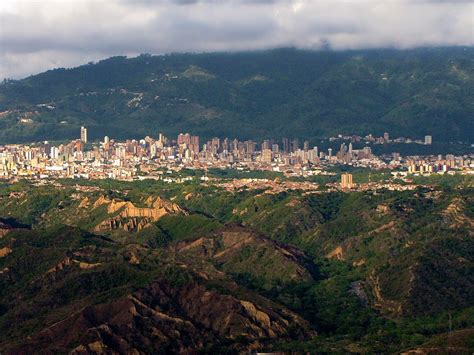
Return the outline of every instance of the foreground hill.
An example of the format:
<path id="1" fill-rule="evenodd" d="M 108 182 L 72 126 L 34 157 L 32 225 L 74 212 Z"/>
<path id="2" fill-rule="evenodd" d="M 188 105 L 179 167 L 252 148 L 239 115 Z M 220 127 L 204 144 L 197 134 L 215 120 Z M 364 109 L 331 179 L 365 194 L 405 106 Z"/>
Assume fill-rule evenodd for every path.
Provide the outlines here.
<path id="1" fill-rule="evenodd" d="M 0 211 L 3 233 L 0 237 L 0 351 L 29 353 L 44 347 L 51 352 L 125 352 L 156 353 L 160 348 L 170 352 L 184 352 L 194 349 L 212 353 L 264 350 L 377 353 L 434 348 L 442 352 L 453 347 L 453 338 L 462 339 L 459 349 L 471 349 L 474 323 L 474 240 L 474 197 L 471 178 L 453 180 L 452 185 L 421 186 L 413 191 L 340 192 L 316 191 L 310 194 L 299 191 L 278 192 L 246 189 L 227 191 L 217 183 L 163 185 L 157 182 L 59 181 L 34 185 L 24 182 L 0 185 Z"/>
<path id="2" fill-rule="evenodd" d="M 284 307 L 239 286 L 224 274 L 194 269 L 183 260 L 173 260 L 158 251 L 132 244 L 125 246 L 70 228 L 61 228 L 37 233 L 12 232 L 2 243 L 10 251 L 0 259 L 1 304 L 0 323 L 0 348 L 8 353 L 31 353 L 41 349 L 50 353 L 131 353 L 175 353 L 201 349 L 218 351 L 260 348 L 277 339 L 309 339 L 316 334 L 304 319 Z"/>
<path id="3" fill-rule="evenodd" d="M 206 137 L 225 136 L 244 138 L 278 138 L 288 135 L 288 126 L 291 122 L 292 136 L 312 140 L 318 137 L 341 133 L 382 133 L 387 130 L 394 136 L 399 135 L 421 137 L 427 134 L 433 135 L 436 141 L 473 140 L 472 119 L 474 112 L 474 48 L 442 48 L 438 49 L 353 51 L 339 52 L 325 51 L 315 52 L 286 49 L 260 52 L 222 54 L 177 54 L 162 56 L 143 55 L 136 58 L 115 57 L 72 69 L 57 69 L 21 80 L 8 82 L 0 86 L 0 143 L 77 137 L 80 125 L 87 125 L 92 139 L 101 138 L 105 135 L 117 138 L 143 137 L 147 135 L 156 135 L 158 131 L 173 135 L 185 130 Z"/>
<path id="4" fill-rule="evenodd" d="M 177 252 L 181 254 L 188 260 L 199 260 L 203 258 L 225 272 L 239 279 L 246 279 L 259 284 L 261 288 L 266 289 L 271 288 L 278 284 L 313 281 L 312 272 L 314 268 L 311 262 L 300 249 L 280 244 L 262 236 L 249 229 L 238 226 L 227 225 L 214 233 L 191 241 L 177 243 L 175 247 Z"/>

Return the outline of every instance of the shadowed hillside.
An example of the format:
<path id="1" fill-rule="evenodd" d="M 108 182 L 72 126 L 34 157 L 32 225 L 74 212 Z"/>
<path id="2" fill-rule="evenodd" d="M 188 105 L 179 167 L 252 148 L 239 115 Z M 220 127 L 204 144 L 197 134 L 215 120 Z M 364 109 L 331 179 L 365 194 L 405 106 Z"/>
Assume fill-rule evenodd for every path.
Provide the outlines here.
<path id="1" fill-rule="evenodd" d="M 158 131 L 173 135 L 185 130 L 204 137 L 221 136 L 261 139 L 286 137 L 291 122 L 291 136 L 313 140 L 318 137 L 340 133 L 381 134 L 388 130 L 392 137 L 401 135 L 415 137 L 431 134 L 436 141 L 473 140 L 472 120 L 474 112 L 474 53 L 472 48 L 437 48 L 439 49 L 347 51 L 306 51 L 286 49 L 259 52 L 202 54 L 177 54 L 161 56 L 142 55 L 136 58 L 115 57 L 72 69 L 57 69 L 18 81 L 10 81 L 0 86 L 0 143 L 46 139 L 51 140 L 77 137 L 80 125 L 88 125 L 91 138 L 96 139 L 108 135 L 115 138 L 133 138 L 156 135 Z"/>

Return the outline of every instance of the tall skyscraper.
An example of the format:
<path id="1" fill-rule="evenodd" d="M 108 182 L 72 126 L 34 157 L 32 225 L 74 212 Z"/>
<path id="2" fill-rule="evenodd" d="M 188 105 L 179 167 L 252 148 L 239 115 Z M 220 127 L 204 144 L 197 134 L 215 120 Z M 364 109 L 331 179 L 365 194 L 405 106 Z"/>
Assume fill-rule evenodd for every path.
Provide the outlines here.
<path id="1" fill-rule="evenodd" d="M 247 141 L 245 141 L 245 149 L 248 154 L 253 154 L 255 152 L 256 148 L 256 143 L 251 140 Z"/>
<path id="2" fill-rule="evenodd" d="M 289 139 L 285 137 L 284 139 L 283 137 L 283 149 L 285 153 L 287 153 L 291 150 L 290 149 Z"/>
<path id="3" fill-rule="evenodd" d="M 159 133 L 159 137 L 158 139 L 159 145 L 160 147 L 164 147 L 167 144 L 168 140 L 162 133 Z"/>
<path id="4" fill-rule="evenodd" d="M 191 143 L 190 147 L 191 151 L 195 153 L 199 153 L 200 147 L 200 143 L 199 136 L 191 136 Z"/>
<path id="5" fill-rule="evenodd" d="M 150 149 L 150 156 L 151 158 L 155 158 L 157 155 L 157 148 L 156 144 L 152 143 L 154 144 L 151 144 Z"/>
<path id="6" fill-rule="evenodd" d="M 53 159 L 58 159 L 60 154 L 60 151 L 58 147 L 52 146 L 50 150 L 50 157 Z"/>
<path id="7" fill-rule="evenodd" d="M 232 142 L 232 151 L 234 152 L 238 152 L 239 148 L 239 141 L 235 138 Z"/>
<path id="8" fill-rule="evenodd" d="M 211 142 L 214 153 L 216 153 L 220 152 L 221 144 L 220 138 L 216 137 L 214 137 Z"/>
<path id="9" fill-rule="evenodd" d="M 272 161 L 273 155 L 271 150 L 266 148 L 262 150 L 261 160 L 262 162 L 271 163 Z"/>
<path id="10" fill-rule="evenodd" d="M 269 149 L 271 148 L 271 145 L 270 140 L 264 140 L 262 144 L 262 150 Z"/>
<path id="11" fill-rule="evenodd" d="M 223 140 L 222 145 L 222 150 L 228 152 L 230 147 L 230 143 L 228 138 L 227 137 Z"/>
<path id="12" fill-rule="evenodd" d="M 292 147 L 291 151 L 294 152 L 296 152 L 299 148 L 299 140 L 297 139 L 293 139 L 292 143 Z"/>
<path id="13" fill-rule="evenodd" d="M 340 152 L 341 154 L 345 154 L 347 151 L 347 147 L 345 143 L 342 143 L 340 147 L 339 153 Z"/>
<path id="14" fill-rule="evenodd" d="M 88 137 L 87 128 L 83 127 L 81 127 L 80 134 L 81 140 L 82 142 L 87 143 L 88 139 Z"/>

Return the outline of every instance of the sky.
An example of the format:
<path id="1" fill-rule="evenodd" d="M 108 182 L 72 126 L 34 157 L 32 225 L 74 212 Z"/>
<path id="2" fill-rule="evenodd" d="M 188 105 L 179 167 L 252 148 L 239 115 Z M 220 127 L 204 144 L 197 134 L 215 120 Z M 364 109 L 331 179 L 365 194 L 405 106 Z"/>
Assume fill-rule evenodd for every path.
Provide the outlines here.
<path id="1" fill-rule="evenodd" d="M 57 67 L 72 67 L 116 55 L 136 56 L 141 53 L 161 54 L 173 52 L 196 52 L 254 50 L 282 47 L 293 47 L 309 49 L 330 48 L 336 50 L 388 47 L 405 48 L 428 46 L 474 45 L 474 1 L 460 0 L 0 0 L 0 78 L 20 78 Z"/>

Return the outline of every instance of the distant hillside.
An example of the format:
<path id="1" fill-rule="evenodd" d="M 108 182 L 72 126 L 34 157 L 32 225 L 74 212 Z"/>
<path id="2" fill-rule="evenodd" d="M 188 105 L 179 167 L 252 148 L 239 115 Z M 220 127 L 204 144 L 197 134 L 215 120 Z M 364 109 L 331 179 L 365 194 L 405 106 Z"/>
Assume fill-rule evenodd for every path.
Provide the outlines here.
<path id="1" fill-rule="evenodd" d="M 118 138 L 136 138 L 163 132 L 172 136 L 184 130 L 208 138 L 214 136 L 223 136 L 258 139 L 288 136 L 313 140 L 319 137 L 340 133 L 381 134 L 387 130 L 393 136 L 404 135 L 418 138 L 431 133 L 436 141 L 474 140 L 473 120 L 474 112 L 474 48 L 457 48 L 420 49 L 403 51 L 393 50 L 349 51 L 306 51 L 287 49 L 257 52 L 201 54 L 176 54 L 161 56 L 142 55 L 136 58 L 116 57 L 72 69 L 57 69 L 21 80 L 4 82 L 0 87 L 0 143 L 78 137 L 80 125 L 88 125 L 92 139 L 107 135 Z"/>

